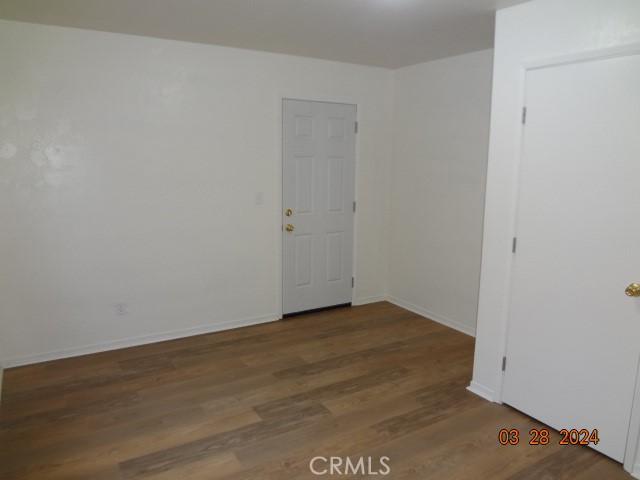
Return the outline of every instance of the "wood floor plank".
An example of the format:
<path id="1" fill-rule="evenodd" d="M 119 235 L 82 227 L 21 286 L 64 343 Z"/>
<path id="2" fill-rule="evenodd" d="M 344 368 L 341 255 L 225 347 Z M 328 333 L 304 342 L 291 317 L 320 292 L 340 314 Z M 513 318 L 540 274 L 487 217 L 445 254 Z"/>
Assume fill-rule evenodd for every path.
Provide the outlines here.
<path id="1" fill-rule="evenodd" d="M 330 413 L 320 405 L 310 405 L 297 411 L 293 416 L 266 420 L 243 427 L 203 438 L 187 443 L 122 462 L 119 467 L 124 478 L 142 478 L 170 470 L 227 451 L 232 451 L 240 445 L 244 445 L 267 438 L 276 439 L 278 435 L 312 422 Z"/>
<path id="2" fill-rule="evenodd" d="M 559 446 L 556 440 L 547 446 L 529 446 L 526 442 L 529 428 L 544 426 L 507 406 L 488 403 L 465 390 L 471 377 L 474 339 L 383 301 L 365 306 L 318 312 L 278 322 L 6 370 L 3 402 L 0 406 L 0 479 L 122 480 L 135 478 L 203 480 L 290 479 L 318 478 L 308 468 L 313 456 L 390 457 L 391 474 L 385 478 L 458 480 L 484 478 L 501 479 L 631 479 L 618 464 L 588 448 Z M 524 441 L 518 446 L 499 446 L 496 436 L 502 427 L 520 428 Z"/>
<path id="3" fill-rule="evenodd" d="M 254 409 L 261 417 L 266 419 L 285 416 L 290 409 L 303 405 L 322 402 L 324 400 L 338 397 L 360 391 L 370 386 L 385 382 L 396 380 L 408 374 L 408 369 L 399 366 L 380 370 L 364 375 L 307 391 L 302 393 L 258 405 Z"/>

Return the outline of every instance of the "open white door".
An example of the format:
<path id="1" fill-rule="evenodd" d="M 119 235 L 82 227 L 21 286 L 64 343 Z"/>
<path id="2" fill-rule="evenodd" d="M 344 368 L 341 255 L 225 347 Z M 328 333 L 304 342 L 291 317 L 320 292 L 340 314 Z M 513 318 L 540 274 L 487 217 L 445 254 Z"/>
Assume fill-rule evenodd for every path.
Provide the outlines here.
<path id="1" fill-rule="evenodd" d="M 598 430 L 600 442 L 592 447 L 618 461 L 624 457 L 640 353 L 640 297 L 634 297 L 631 284 L 640 282 L 640 55 L 588 61 L 532 70 L 527 73 L 526 112 L 520 173 L 517 224 L 503 401 L 555 428 Z"/>
<path id="2" fill-rule="evenodd" d="M 352 299 L 353 237 L 355 174 L 355 135 L 356 107 L 352 105 L 284 99 L 283 110 L 283 270 L 283 313 L 287 314 L 349 303 Z"/>

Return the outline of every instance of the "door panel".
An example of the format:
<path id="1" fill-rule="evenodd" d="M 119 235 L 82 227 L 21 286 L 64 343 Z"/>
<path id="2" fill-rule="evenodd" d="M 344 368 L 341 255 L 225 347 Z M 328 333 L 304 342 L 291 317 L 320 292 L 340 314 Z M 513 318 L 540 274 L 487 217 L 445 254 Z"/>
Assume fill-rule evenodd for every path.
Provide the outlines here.
<path id="1" fill-rule="evenodd" d="M 355 139 L 354 126 L 356 118 L 355 106 L 349 105 L 293 100 L 285 100 L 283 106 L 284 153 L 283 158 L 283 225 L 292 225 L 293 231 L 283 230 L 283 312 L 286 314 L 352 302 L 353 228 L 353 208 L 355 181 Z M 286 216 L 287 208 L 292 210 L 292 216 Z"/>
<path id="2" fill-rule="evenodd" d="M 330 282 L 342 280 L 342 249 L 343 237 L 342 232 L 334 232 L 330 233 L 327 233 L 327 280 Z"/>
<path id="3" fill-rule="evenodd" d="M 295 201 L 291 204 L 298 214 L 308 214 L 313 212 L 313 180 L 314 156 L 295 155 L 296 182 L 295 191 L 296 189 Z"/>
<path id="4" fill-rule="evenodd" d="M 308 234 L 299 234 L 294 236 L 295 240 L 295 250 L 296 286 L 307 286 L 311 284 L 312 269 L 311 262 L 311 255 L 313 250 L 312 243 L 312 235 Z"/>
<path id="5" fill-rule="evenodd" d="M 527 74 L 527 113 L 520 173 L 517 225 L 517 250 L 514 256 L 507 355 L 503 394 L 505 402 L 555 428 L 598 429 L 601 442 L 592 447 L 619 461 L 623 461 L 640 351 L 640 299 L 625 296 L 625 287 L 640 279 L 640 56 L 627 56 L 533 70 Z"/>

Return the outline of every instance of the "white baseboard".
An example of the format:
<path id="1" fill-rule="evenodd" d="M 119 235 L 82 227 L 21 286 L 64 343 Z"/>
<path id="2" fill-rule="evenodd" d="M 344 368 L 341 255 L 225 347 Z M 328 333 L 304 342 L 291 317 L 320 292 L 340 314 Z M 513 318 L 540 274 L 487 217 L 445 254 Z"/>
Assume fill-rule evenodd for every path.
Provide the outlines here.
<path id="1" fill-rule="evenodd" d="M 424 308 L 393 296 L 387 296 L 386 300 L 400 307 L 427 318 L 468 335 L 474 337 L 475 337 L 475 329 L 456 321 L 430 311 Z"/>
<path id="2" fill-rule="evenodd" d="M 356 306 L 369 304 L 379 302 L 386 301 L 387 297 L 383 295 L 379 295 L 377 296 L 373 296 L 367 297 L 357 298 L 352 301 L 352 305 Z"/>
<path id="3" fill-rule="evenodd" d="M 640 480 L 640 463 L 638 464 L 636 464 L 632 472 L 630 472 L 631 476 L 636 479 Z"/>
<path id="4" fill-rule="evenodd" d="M 467 388 L 467 390 L 491 402 L 496 402 L 495 395 L 494 391 L 473 381 L 472 381 Z"/>
<path id="5" fill-rule="evenodd" d="M 90 354 L 142 345 L 215 332 L 276 321 L 282 317 L 277 314 L 271 314 L 262 316 L 204 325 L 154 334 L 133 337 L 60 350 L 4 359 L 3 364 L 4 368 L 8 368 Z M 471 336 L 476 334 L 471 328 L 395 297 L 380 295 L 353 299 L 353 305 L 363 305 L 376 302 L 387 301 L 420 315 Z"/>
<path id="6" fill-rule="evenodd" d="M 133 337 L 72 348 L 26 356 L 12 358 L 3 360 L 3 368 L 17 367 L 37 363 L 84 355 L 131 347 L 171 340 L 248 326 L 271 322 L 278 320 L 282 317 L 276 314 L 228 321 L 176 330 L 155 334 Z"/>

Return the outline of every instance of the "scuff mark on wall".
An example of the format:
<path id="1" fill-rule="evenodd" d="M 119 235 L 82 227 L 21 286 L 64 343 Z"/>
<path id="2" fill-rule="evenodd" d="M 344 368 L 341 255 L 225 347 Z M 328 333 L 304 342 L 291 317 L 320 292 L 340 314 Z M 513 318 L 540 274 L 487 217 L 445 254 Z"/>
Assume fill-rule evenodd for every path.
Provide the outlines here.
<path id="1" fill-rule="evenodd" d="M 35 110 L 18 106 L 14 108 L 15 118 L 3 123 L 0 132 L 0 159 L 7 160 L 0 168 L 0 182 L 4 185 L 12 185 L 19 190 L 40 189 L 47 187 L 58 188 L 72 183 L 78 174 L 79 154 L 82 147 L 82 136 L 73 133 L 69 119 L 60 119 L 50 122 L 45 119 L 32 118 L 32 113 L 35 117 Z M 2 141 L 2 137 L 16 137 L 15 141 Z"/>

